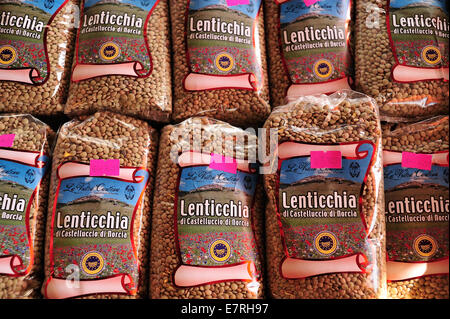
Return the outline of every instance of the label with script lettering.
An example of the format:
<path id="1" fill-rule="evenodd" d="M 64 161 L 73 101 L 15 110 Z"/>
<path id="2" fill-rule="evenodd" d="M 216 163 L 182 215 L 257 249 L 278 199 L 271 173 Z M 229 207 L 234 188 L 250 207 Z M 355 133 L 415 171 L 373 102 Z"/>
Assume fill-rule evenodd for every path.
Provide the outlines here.
<path id="1" fill-rule="evenodd" d="M 50 159 L 44 154 L 37 152 L 20 151 L 2 148 L 0 151 L 0 275 L 19 276 L 27 275 L 30 271 L 33 265 L 33 238 L 30 237 L 32 232 L 30 223 L 34 224 L 35 216 L 31 215 L 30 209 L 37 209 L 32 203 L 38 195 L 40 184 L 45 173 Z"/>
<path id="2" fill-rule="evenodd" d="M 446 1 L 440 0 L 421 1 L 413 0 L 389 0 L 386 10 L 387 12 L 387 19 L 388 31 L 392 48 L 396 62 L 392 69 L 392 80 L 399 82 L 412 82 L 424 80 L 432 80 L 449 79 L 449 42 L 450 26 Z"/>
<path id="3" fill-rule="evenodd" d="M 375 257 L 372 253 L 372 245 L 368 238 L 368 227 L 362 209 L 364 199 L 361 195 L 371 168 L 375 150 L 374 144 L 370 140 L 352 143 L 328 145 L 305 144 L 293 142 L 282 143 L 278 149 L 279 162 L 278 215 L 285 257 L 280 268 L 283 278 L 302 278 L 326 273 L 349 272 L 369 273 Z"/>
<path id="4" fill-rule="evenodd" d="M 82 12 L 79 31 L 77 37 L 75 57 L 76 61 L 73 69 L 72 78 L 74 82 L 107 75 L 122 75 L 142 78 L 147 77 L 151 74 L 153 68 L 151 54 L 147 40 L 147 22 L 159 0 L 84 0 L 82 6 Z"/>
<path id="5" fill-rule="evenodd" d="M 190 72 L 184 80 L 184 88 L 189 91 L 234 88 L 238 89 L 259 90 L 262 85 L 262 71 L 259 50 L 255 48 L 258 29 L 258 17 L 261 5 L 261 0 L 232 1 L 214 0 L 187 0 L 186 26 L 187 56 Z"/>
<path id="6" fill-rule="evenodd" d="M 120 167 L 119 175 L 91 177 L 89 164 L 74 162 L 67 162 L 60 165 L 57 170 L 58 184 L 53 207 L 50 248 L 51 276 L 45 284 L 45 297 L 50 298 L 67 298 L 85 295 L 104 293 L 115 293 L 132 295 L 136 293 L 138 282 L 138 259 L 134 236 L 140 231 L 134 229 L 134 220 L 136 212 L 140 205 L 149 179 L 148 169 L 136 167 Z M 79 279 L 76 285 L 67 285 L 66 280 L 73 272 L 75 267 L 78 271 Z"/>
<path id="7" fill-rule="evenodd" d="M 175 284 L 180 287 L 188 287 L 215 282 L 231 280 L 254 281 L 259 275 L 258 253 L 252 225 L 252 210 L 257 179 L 256 169 L 246 161 L 238 162 L 236 173 L 232 173 L 217 169 L 210 168 L 211 155 L 207 154 L 191 152 L 185 152 L 179 158 L 180 173 L 176 203 L 176 234 L 178 251 L 181 263 L 174 273 Z"/>
<path id="8" fill-rule="evenodd" d="M 386 243 L 388 264 L 387 273 L 389 281 L 406 280 L 427 275 L 448 274 L 449 262 L 449 151 L 432 154 L 432 164 L 430 169 L 407 167 L 402 163 L 402 152 L 383 151 L 384 171 L 386 226 L 387 239 Z"/>
<path id="9" fill-rule="evenodd" d="M 63 6 L 67 4 L 68 0 L 24 0 L 20 1 L 8 0 L 2 0 L 0 3 L 0 81 L 12 81 L 36 85 L 44 84 L 48 79 L 50 70 L 46 39 L 48 27 L 52 22 L 55 16 Z"/>
<path id="10" fill-rule="evenodd" d="M 287 92 L 287 99 L 291 100 L 303 95 L 332 93 L 340 89 L 350 89 L 349 83 L 352 69 L 349 45 L 349 34 L 348 25 L 350 18 L 350 0 L 326 1 L 320 1 L 310 4 L 303 0 L 275 0 L 279 6 L 279 26 L 281 50 L 286 71 L 291 82 Z"/>

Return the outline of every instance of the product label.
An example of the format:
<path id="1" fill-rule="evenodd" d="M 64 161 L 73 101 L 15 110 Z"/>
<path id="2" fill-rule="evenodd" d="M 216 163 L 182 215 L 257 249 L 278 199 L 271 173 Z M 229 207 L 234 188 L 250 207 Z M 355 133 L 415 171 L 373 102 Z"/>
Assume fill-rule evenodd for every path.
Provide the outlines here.
<path id="1" fill-rule="evenodd" d="M 446 1 L 436 0 L 425 1 L 409 0 L 390 0 L 387 6 L 387 22 L 389 35 L 392 49 L 396 62 L 392 70 L 392 77 L 394 81 L 403 82 L 413 82 L 423 80 L 435 80 L 444 79 L 448 80 L 449 76 L 449 44 L 448 46 L 450 26 Z"/>
<path id="2" fill-rule="evenodd" d="M 38 194 L 40 184 L 48 165 L 49 158 L 41 153 L 37 152 L 18 151 L 9 149 L 0 149 L 0 275 L 19 276 L 23 276 L 29 273 L 33 265 L 33 244 L 32 239 L 34 235 L 30 228 L 30 224 L 34 224 L 36 216 L 30 216 L 30 211 L 33 201 Z"/>
<path id="3" fill-rule="evenodd" d="M 136 293 L 138 282 L 138 259 L 134 237 L 138 235 L 139 230 L 134 229 L 135 214 L 141 203 L 143 195 L 147 185 L 149 176 L 147 169 L 135 167 L 121 167 L 119 176 L 89 176 L 90 169 L 88 164 L 72 162 L 67 162 L 59 166 L 57 171 L 59 182 L 55 202 L 53 207 L 50 250 L 51 266 L 52 275 L 45 287 L 45 295 L 49 298 L 65 298 L 98 293 L 116 293 L 132 295 Z M 79 278 L 78 287 L 66 284 L 74 266 L 79 271 Z"/>
<path id="4" fill-rule="evenodd" d="M 49 76 L 50 68 L 46 40 L 46 35 L 48 28 L 55 16 L 68 0 L 22 0 L 18 1 L 10 0 L 2 0 L 0 3 L 0 81 L 12 81 L 36 85 L 44 84 Z"/>
<path id="5" fill-rule="evenodd" d="M 208 0 L 188 0 L 188 8 L 186 16 L 186 35 L 188 60 L 190 72 L 184 80 L 184 88 L 189 91 L 234 88 L 238 89 L 259 90 L 262 84 L 262 69 L 260 63 L 259 47 L 257 31 L 258 17 L 261 5 L 261 0 L 236 1 Z"/>
<path id="6" fill-rule="evenodd" d="M 388 271 L 388 280 L 403 280 L 428 275 L 448 273 L 449 247 L 449 177 L 448 152 L 443 152 L 432 154 L 417 154 L 432 156 L 432 165 L 430 169 L 406 167 L 403 163 L 404 159 L 401 152 L 384 151 L 384 177 L 385 193 Z"/>
<path id="7" fill-rule="evenodd" d="M 79 81 L 106 75 L 122 75 L 143 78 L 150 75 L 153 68 L 151 55 L 147 41 L 147 25 L 148 19 L 159 0 L 84 0 L 82 8 L 82 14 L 78 33 L 75 58 L 76 62 L 73 70 L 72 81 Z"/>
<path id="8" fill-rule="evenodd" d="M 366 181 L 367 175 L 371 168 L 375 149 L 374 144 L 368 141 L 334 145 L 316 145 L 286 142 L 278 147 L 279 165 L 278 214 L 283 244 L 286 256 L 280 268 L 283 278 L 302 278 L 325 273 L 344 272 L 370 272 L 373 263 L 372 246 L 368 239 L 367 223 L 362 212 L 363 199 L 361 195 Z M 322 164 L 321 168 L 312 168 L 312 152 L 332 153 L 333 160 Z M 336 168 L 335 154 L 339 152 L 340 168 Z"/>
<path id="9" fill-rule="evenodd" d="M 257 178 L 256 169 L 249 164 L 244 162 L 239 163 L 235 174 L 209 167 L 211 155 L 191 152 L 185 152 L 179 157 L 180 173 L 176 203 L 176 232 L 178 252 L 182 263 L 177 269 L 174 275 L 176 285 L 182 287 L 196 286 L 202 284 L 232 280 L 253 281 L 257 278 L 259 269 L 256 244 L 252 226 L 252 210 Z"/>
<path id="10" fill-rule="evenodd" d="M 288 90 L 288 101 L 298 96 L 319 93 L 330 93 L 342 88 L 350 88 L 349 83 L 351 72 L 351 59 L 349 47 L 349 34 L 348 25 L 350 18 L 350 0 L 328 1 L 318 1 L 313 4 L 308 4 L 303 0 L 292 0 L 288 1 L 272 0 L 279 4 L 279 26 L 281 50 L 286 71 L 292 84 Z"/>

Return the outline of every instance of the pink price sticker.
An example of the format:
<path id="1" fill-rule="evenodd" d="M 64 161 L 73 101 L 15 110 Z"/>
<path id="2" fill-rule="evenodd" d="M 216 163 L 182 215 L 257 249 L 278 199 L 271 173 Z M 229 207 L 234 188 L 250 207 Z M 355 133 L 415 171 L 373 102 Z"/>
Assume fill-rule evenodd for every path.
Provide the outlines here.
<path id="1" fill-rule="evenodd" d="M 317 2 L 321 0 L 304 0 L 305 5 L 308 6 L 308 7 Z"/>
<path id="2" fill-rule="evenodd" d="M 120 172 L 120 161 L 117 159 L 109 159 L 105 160 L 99 159 L 91 159 L 90 162 L 90 176 L 119 176 Z"/>
<path id="3" fill-rule="evenodd" d="M 15 134 L 3 134 L 5 135 L 0 135 L 0 147 L 5 147 L 9 148 L 12 147 L 15 138 Z"/>
<path id="4" fill-rule="evenodd" d="M 432 166 L 432 155 L 430 154 L 420 154 L 409 152 L 402 152 L 402 162 L 401 164 L 403 168 L 412 168 L 426 170 L 431 170 Z"/>
<path id="5" fill-rule="evenodd" d="M 311 151 L 310 156 L 311 168 L 316 169 L 322 169 L 326 168 L 333 169 L 342 169 L 342 156 L 340 151 Z"/>
<path id="6" fill-rule="evenodd" d="M 237 162 L 234 158 L 223 156 L 219 154 L 212 153 L 211 156 L 210 165 L 209 163 L 209 168 L 226 172 L 233 174 L 237 174 Z"/>
<path id="7" fill-rule="evenodd" d="M 239 5 L 249 5 L 250 1 L 251 0 L 227 0 L 227 6 L 229 7 Z"/>

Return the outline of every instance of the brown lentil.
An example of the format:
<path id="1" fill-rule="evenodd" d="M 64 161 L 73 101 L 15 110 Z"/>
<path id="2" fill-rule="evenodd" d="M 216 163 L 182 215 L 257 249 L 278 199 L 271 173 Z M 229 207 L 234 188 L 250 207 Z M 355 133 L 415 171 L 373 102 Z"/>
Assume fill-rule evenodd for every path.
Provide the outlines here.
<path id="1" fill-rule="evenodd" d="M 363 204 L 361 212 L 367 224 L 372 226 L 371 230 L 363 240 L 372 242 L 375 246 L 372 259 L 373 269 L 371 273 L 347 272 L 328 273 L 297 279 L 287 279 L 282 276 L 280 266 L 285 256 L 277 215 L 278 195 L 277 185 L 279 181 L 278 173 L 264 174 L 264 184 L 268 198 L 268 203 L 266 209 L 266 250 L 268 285 L 272 297 L 282 299 L 338 299 L 382 298 L 386 295 L 385 272 L 385 239 L 384 235 L 385 227 L 383 211 L 384 207 L 383 184 L 380 180 L 382 175 L 381 148 L 381 129 L 375 102 L 368 97 L 360 93 L 344 90 L 335 93 L 329 96 L 308 96 L 283 106 L 276 107 L 263 126 L 267 129 L 276 129 L 278 133 L 278 144 L 285 142 L 300 142 L 317 145 L 356 142 L 367 139 L 375 144 L 374 163 L 368 174 L 362 193 Z M 269 164 L 276 169 L 273 159 Z"/>
<path id="2" fill-rule="evenodd" d="M 52 173 L 50 187 L 49 203 L 54 203 L 58 179 L 55 171 L 62 163 L 74 161 L 88 164 L 91 159 L 120 159 L 120 167 L 143 167 L 148 169 L 150 175 L 148 185 L 141 201 L 134 214 L 133 229 L 132 233 L 136 250 L 139 268 L 138 275 L 137 291 L 135 295 L 115 294 L 96 294 L 80 297 L 91 299 L 142 298 L 146 297 L 148 284 L 148 249 L 150 225 L 150 215 L 151 199 L 153 188 L 154 169 L 158 139 L 157 132 L 144 121 L 123 115 L 109 112 L 98 112 L 81 120 L 73 120 L 64 124 L 60 129 L 54 149 L 53 154 Z M 49 205 L 46 232 L 46 249 L 45 270 L 46 280 L 43 287 L 45 291 L 45 284 L 51 275 L 50 242 L 51 237 L 53 205 Z"/>
<path id="3" fill-rule="evenodd" d="M 171 158 L 171 153 L 177 156 L 186 151 L 192 151 L 210 154 L 216 149 L 215 153 L 238 159 L 248 159 L 249 155 L 256 145 L 256 134 L 247 134 L 242 130 L 220 121 L 205 117 L 194 117 L 176 125 L 169 125 L 164 127 L 161 134 L 152 218 L 152 222 L 150 274 L 150 298 L 157 299 L 211 299 L 234 299 L 239 298 L 254 299 L 263 297 L 263 268 L 261 256 L 263 252 L 262 237 L 263 226 L 262 213 L 264 206 L 264 194 L 261 183 L 257 184 L 250 216 L 256 241 L 257 254 L 255 263 L 260 265 L 260 274 L 252 284 L 257 287 L 255 292 L 245 281 L 225 281 L 195 286 L 176 287 L 173 273 L 182 262 L 177 252 L 176 233 L 174 213 L 176 205 L 175 199 L 178 194 L 178 181 L 181 171 L 180 166 Z M 235 140 L 245 136 L 249 137 L 244 146 L 237 144 Z M 220 134 L 218 138 L 214 138 L 214 134 Z M 194 139 L 201 136 L 201 140 Z"/>
<path id="4" fill-rule="evenodd" d="M 0 275 L 0 299 L 40 298 L 40 287 L 43 277 L 43 258 L 44 248 L 45 212 L 47 208 L 47 201 L 49 178 L 50 173 L 45 173 L 30 206 L 28 232 L 29 230 L 31 247 L 33 255 L 34 255 L 30 271 L 24 276 L 15 277 L 4 275 Z M 54 133 L 47 125 L 30 115 L 20 115 L 4 114 L 0 116 L 0 135 L 7 134 L 15 134 L 14 142 L 10 150 L 15 150 L 37 152 L 44 154 L 50 157 L 50 146 L 54 137 Z M 48 163 L 47 171 L 50 169 L 50 164 Z"/>

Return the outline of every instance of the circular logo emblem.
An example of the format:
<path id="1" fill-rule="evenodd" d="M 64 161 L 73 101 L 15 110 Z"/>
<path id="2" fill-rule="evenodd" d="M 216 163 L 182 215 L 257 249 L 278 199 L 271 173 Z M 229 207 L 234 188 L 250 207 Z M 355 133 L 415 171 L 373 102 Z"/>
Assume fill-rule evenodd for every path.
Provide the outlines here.
<path id="1" fill-rule="evenodd" d="M 90 252 L 86 254 L 83 256 L 81 265 L 84 272 L 89 275 L 95 275 L 99 273 L 103 270 L 104 264 L 104 259 L 100 253 L 96 252 Z"/>
<path id="2" fill-rule="evenodd" d="M 337 248 L 337 241 L 336 237 L 333 233 L 325 231 L 317 234 L 314 241 L 315 247 L 318 252 L 325 255 L 329 255 L 335 252 Z"/>
<path id="3" fill-rule="evenodd" d="M 130 185 L 127 185 L 125 189 L 125 198 L 128 200 L 132 200 L 134 198 L 135 194 L 135 190 L 134 186 Z"/>
<path id="4" fill-rule="evenodd" d="M 36 174 L 34 170 L 30 169 L 28 169 L 25 174 L 25 182 L 29 184 L 30 184 L 34 182 L 36 178 Z"/>
<path id="5" fill-rule="evenodd" d="M 218 262 L 224 262 L 230 257 L 231 253 L 231 248 L 230 244 L 226 241 L 222 239 L 217 239 L 219 240 L 215 240 L 210 246 L 209 250 L 211 258 Z"/>
<path id="6" fill-rule="evenodd" d="M 234 66 L 234 62 L 233 58 L 230 54 L 226 53 L 221 53 L 216 56 L 215 63 L 216 67 L 221 71 L 226 72 L 231 70 Z"/>
<path id="7" fill-rule="evenodd" d="M 437 47 L 433 46 L 427 46 L 423 48 L 422 53 L 422 59 L 427 63 L 432 65 L 436 64 L 440 62 L 442 57 L 441 54 L 440 50 Z"/>
<path id="8" fill-rule="evenodd" d="M 111 61 L 115 59 L 119 56 L 120 52 L 120 49 L 118 45 L 112 42 L 107 42 L 102 45 L 100 49 L 100 55 L 102 59 L 107 61 Z"/>
<path id="9" fill-rule="evenodd" d="M 9 65 L 15 62 L 15 61 L 17 57 L 16 50 L 11 46 L 4 46 L 0 47 L 0 64 L 5 65 Z"/>
<path id="10" fill-rule="evenodd" d="M 317 77 L 321 79 L 326 79 L 330 77 L 332 75 L 333 71 L 333 65 L 327 60 L 318 60 L 314 65 L 314 72 Z"/>
<path id="11" fill-rule="evenodd" d="M 361 169 L 360 170 L 360 165 L 356 162 L 352 162 L 350 165 L 350 176 L 354 178 L 355 178 L 359 177 Z"/>
<path id="12" fill-rule="evenodd" d="M 419 256 L 424 257 L 430 257 L 436 253 L 438 247 L 437 243 L 434 238 L 428 235 L 424 234 L 422 234 L 417 237 L 414 241 L 414 250 Z"/>

